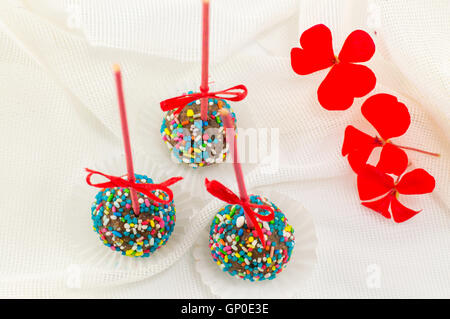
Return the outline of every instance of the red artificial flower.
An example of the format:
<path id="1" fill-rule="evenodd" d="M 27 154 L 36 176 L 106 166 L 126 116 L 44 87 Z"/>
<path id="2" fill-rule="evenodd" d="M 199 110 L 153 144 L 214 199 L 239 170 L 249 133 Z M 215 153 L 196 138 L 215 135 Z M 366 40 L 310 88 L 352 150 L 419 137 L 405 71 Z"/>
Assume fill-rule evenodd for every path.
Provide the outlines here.
<path id="1" fill-rule="evenodd" d="M 379 213 L 386 218 L 392 218 L 395 222 L 400 223 L 406 221 L 420 212 L 407 208 L 398 201 L 399 194 L 409 195 L 416 194 L 423 194 L 432 192 L 435 187 L 435 181 L 433 177 L 423 169 L 415 169 L 402 175 L 405 171 L 408 165 L 407 160 L 400 163 L 396 163 L 392 161 L 390 152 L 399 152 L 398 148 L 390 146 L 386 146 L 381 153 L 380 160 L 376 167 L 368 164 L 359 173 L 357 179 L 358 192 L 363 205 Z M 402 172 L 395 182 L 391 175 L 386 174 L 385 170 L 391 170 L 394 169 Z"/>
<path id="2" fill-rule="evenodd" d="M 331 69 L 319 87 L 317 92 L 319 102 L 326 110 L 346 110 L 351 106 L 355 97 L 363 97 L 375 88 L 376 78 L 374 74 L 368 67 L 355 63 L 368 61 L 373 55 L 375 51 L 375 45 L 369 34 L 364 31 L 360 30 L 353 31 L 347 38 L 338 56 L 335 56 L 332 45 L 332 37 L 330 29 L 322 24 L 318 24 L 303 32 L 300 38 L 300 44 L 302 48 L 293 48 L 291 51 L 291 64 L 293 69 L 297 74 L 304 75 L 308 74 L 331 67 Z"/>
<path id="3" fill-rule="evenodd" d="M 398 176 L 403 172 L 402 167 L 408 163 L 408 159 L 406 153 L 390 141 L 391 138 L 403 135 L 409 127 L 411 120 L 407 107 L 402 103 L 398 101 L 396 97 L 388 94 L 377 94 L 368 98 L 362 105 L 361 110 L 364 117 L 370 122 L 380 135 L 373 137 L 361 131 L 350 125 L 346 127 L 342 153 L 343 156 L 348 155 L 349 164 L 356 173 L 365 165 L 374 148 L 378 147 L 382 147 L 385 153 L 383 164 L 380 168 L 384 173 L 394 174 Z"/>

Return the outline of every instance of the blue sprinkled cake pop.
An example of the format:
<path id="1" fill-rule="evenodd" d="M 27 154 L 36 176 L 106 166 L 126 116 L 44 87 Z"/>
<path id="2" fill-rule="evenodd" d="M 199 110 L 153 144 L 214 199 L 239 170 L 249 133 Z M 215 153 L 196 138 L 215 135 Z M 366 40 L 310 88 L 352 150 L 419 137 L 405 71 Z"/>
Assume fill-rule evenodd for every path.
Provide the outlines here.
<path id="1" fill-rule="evenodd" d="M 131 257 L 147 257 L 167 243 L 174 229 L 176 218 L 176 212 L 171 191 L 166 187 L 182 178 L 173 178 L 161 184 L 154 184 L 152 179 L 144 175 L 135 174 L 135 186 L 142 184 L 152 189 L 152 198 L 140 192 L 136 186 L 139 206 L 139 214 L 135 214 L 132 205 L 129 187 L 113 187 L 103 188 L 96 196 L 91 208 L 91 215 L 93 223 L 93 229 L 99 236 L 102 242 L 112 250 Z M 102 174 L 98 172 L 87 170 L 92 173 L 88 176 L 88 184 L 98 187 L 102 184 L 92 184 L 89 177 L 93 174 L 100 174 L 111 179 L 113 183 L 120 179 Z"/>
<path id="2" fill-rule="evenodd" d="M 239 197 L 218 181 L 205 179 L 205 185 L 208 192 L 229 204 L 220 210 L 213 220 L 210 231 L 209 245 L 213 259 L 224 271 L 236 277 L 251 281 L 272 280 L 285 268 L 291 257 L 295 242 L 293 226 L 289 225 L 286 217 L 277 206 L 266 198 L 259 195 L 248 196 L 237 150 L 236 138 L 234 134 L 234 142 L 231 151 L 233 158 L 233 164 L 240 195 Z M 226 110 L 221 110 L 221 114 L 225 127 L 233 131 L 231 116 Z"/>
<path id="3" fill-rule="evenodd" d="M 244 209 L 239 205 L 228 205 L 221 209 L 216 215 L 211 225 L 210 234 L 209 245 L 213 259 L 221 269 L 231 275 L 242 279 L 251 281 L 272 280 L 285 268 L 290 259 L 295 244 L 294 229 L 288 224 L 288 220 L 278 207 L 267 199 L 258 195 L 250 195 L 249 202 L 255 204 L 272 206 L 274 213 L 274 219 L 270 221 L 258 221 L 260 227 L 264 235 L 265 245 L 261 242 L 255 229 L 250 229 L 247 224 Z M 267 212 L 259 211 L 259 214 L 265 215 Z"/>

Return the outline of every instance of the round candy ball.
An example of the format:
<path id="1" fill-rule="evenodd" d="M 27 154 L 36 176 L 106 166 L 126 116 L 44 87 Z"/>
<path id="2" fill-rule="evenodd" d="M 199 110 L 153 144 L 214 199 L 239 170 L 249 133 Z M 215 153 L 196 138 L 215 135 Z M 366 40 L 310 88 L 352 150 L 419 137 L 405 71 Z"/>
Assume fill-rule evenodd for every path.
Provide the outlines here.
<path id="1" fill-rule="evenodd" d="M 231 109 L 230 105 L 224 100 L 216 99 L 208 99 L 208 117 L 207 121 L 201 121 L 201 101 L 197 100 L 185 106 L 179 114 L 174 114 L 175 110 L 168 111 L 163 120 L 160 132 L 163 140 L 171 152 L 171 157 L 177 162 L 187 164 L 194 168 L 211 165 L 225 161 L 228 149 L 226 141 L 226 137 L 225 130 L 218 111 L 220 108 L 227 108 L 236 123 L 236 115 Z"/>
<path id="2" fill-rule="evenodd" d="M 288 220 L 278 207 L 267 199 L 258 195 L 254 195 L 250 196 L 250 203 L 269 205 L 273 207 L 275 212 L 275 216 L 273 220 L 269 222 L 258 222 L 263 232 L 266 244 L 264 248 L 255 230 L 248 229 L 243 208 L 238 205 L 228 205 L 221 209 L 216 215 L 211 226 L 209 244 L 212 256 L 214 260 L 222 270 L 235 277 L 250 281 L 273 280 L 286 266 L 289 261 L 295 244 L 294 229 L 288 224 Z M 258 212 L 264 215 L 264 210 Z"/>
<path id="3" fill-rule="evenodd" d="M 137 192 L 141 212 L 137 215 L 133 212 L 130 191 L 128 188 L 115 187 L 103 189 L 96 196 L 91 208 L 91 215 L 93 223 L 93 230 L 98 233 L 101 240 L 107 247 L 124 255 L 132 257 L 149 257 L 152 253 L 166 244 L 174 229 L 176 218 L 176 212 L 173 201 L 168 204 L 163 204 L 155 202 L 144 194 Z M 136 183 L 153 183 L 152 179 L 144 175 L 135 174 Z M 167 194 L 162 192 L 154 191 L 154 194 L 161 199 L 167 199 Z"/>

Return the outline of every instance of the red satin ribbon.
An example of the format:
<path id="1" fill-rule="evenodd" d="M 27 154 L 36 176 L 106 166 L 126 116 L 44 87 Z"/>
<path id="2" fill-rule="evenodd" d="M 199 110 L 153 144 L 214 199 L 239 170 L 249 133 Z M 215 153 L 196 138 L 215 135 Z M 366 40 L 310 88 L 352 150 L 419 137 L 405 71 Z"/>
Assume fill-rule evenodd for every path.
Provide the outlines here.
<path id="1" fill-rule="evenodd" d="M 252 203 L 248 200 L 243 200 L 240 198 L 228 188 L 216 180 L 210 181 L 207 179 L 205 179 L 205 183 L 207 191 L 217 198 L 230 204 L 242 206 L 248 217 L 252 221 L 259 238 L 265 248 L 265 242 L 263 232 L 256 219 L 257 216 L 261 221 L 266 221 L 268 222 L 274 219 L 274 210 L 272 206 L 266 205 L 261 205 Z M 253 208 L 257 208 L 265 210 L 270 211 L 270 215 L 264 215 L 254 212 Z"/>
<path id="2" fill-rule="evenodd" d="M 247 95 L 247 88 L 242 84 L 220 91 L 214 92 L 210 92 L 206 90 L 202 90 L 198 93 L 186 94 L 176 97 L 165 100 L 159 103 L 163 111 L 167 111 L 177 109 L 174 114 L 180 113 L 185 106 L 190 103 L 199 99 L 204 98 L 211 98 L 222 99 L 230 101 L 240 101 L 244 99 Z"/>
<path id="3" fill-rule="evenodd" d="M 120 177 L 103 174 L 103 173 L 86 168 L 86 171 L 89 173 L 86 178 L 86 181 L 88 185 L 99 188 L 106 188 L 115 187 L 132 188 L 139 192 L 144 194 L 154 201 L 158 202 L 162 204 L 169 204 L 173 199 L 173 194 L 172 190 L 167 187 L 183 179 L 182 177 L 173 177 L 159 184 L 139 183 L 131 182 L 127 180 Z M 91 182 L 91 177 L 94 175 L 100 175 L 110 180 L 109 182 L 99 183 L 95 184 Z M 166 200 L 161 199 L 151 192 L 157 190 L 162 191 L 168 195 L 168 199 Z"/>

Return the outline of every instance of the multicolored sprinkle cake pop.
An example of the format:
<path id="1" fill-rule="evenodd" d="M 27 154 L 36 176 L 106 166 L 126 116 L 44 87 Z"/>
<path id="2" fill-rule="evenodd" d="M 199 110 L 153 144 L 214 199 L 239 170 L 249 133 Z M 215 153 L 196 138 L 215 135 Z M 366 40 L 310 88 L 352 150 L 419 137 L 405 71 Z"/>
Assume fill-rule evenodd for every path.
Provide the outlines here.
<path id="1" fill-rule="evenodd" d="M 207 121 L 202 121 L 200 117 L 201 115 L 200 99 L 190 103 L 177 115 L 174 110 L 170 110 L 166 114 L 161 127 L 161 132 L 163 140 L 171 151 L 171 155 L 174 160 L 180 163 L 189 164 L 192 168 L 206 166 L 225 161 L 228 149 L 226 141 L 225 131 L 220 117 L 217 111 L 224 107 L 229 110 L 235 119 L 235 115 L 232 111 L 229 104 L 225 100 L 209 99 L 208 116 Z"/>
<path id="2" fill-rule="evenodd" d="M 228 149 L 222 123 L 217 111 L 223 108 L 228 110 L 236 121 L 236 117 L 227 101 L 239 101 L 245 98 L 248 92 L 244 85 L 238 85 L 223 91 L 215 92 L 209 92 L 208 79 L 209 49 L 209 0 L 203 0 L 202 49 L 202 79 L 199 93 L 189 92 L 181 96 L 161 101 L 161 109 L 166 112 L 160 131 L 163 140 L 171 152 L 172 159 L 179 163 L 185 163 L 194 168 L 220 163 L 225 160 Z"/>
<path id="3" fill-rule="evenodd" d="M 93 230 L 98 233 L 100 238 L 106 246 L 127 256 L 134 257 L 149 257 L 151 253 L 162 247 L 166 243 L 173 232 L 176 220 L 176 212 L 173 201 L 173 195 L 168 186 L 174 184 L 182 178 L 173 178 L 161 184 L 153 184 L 152 179 L 144 175 L 134 174 L 140 213 L 136 214 L 133 208 L 130 193 L 130 181 L 117 177 L 111 176 L 88 169 L 87 183 L 92 186 L 104 188 L 96 196 L 91 208 L 91 215 L 93 223 Z M 94 175 L 100 175 L 110 180 L 110 182 L 98 184 L 93 184 L 90 179 Z M 122 187 L 114 187 L 114 185 L 122 185 Z"/>
<path id="4" fill-rule="evenodd" d="M 86 180 L 88 185 L 103 189 L 97 194 L 91 209 L 91 214 L 94 231 L 98 233 L 100 238 L 106 246 L 127 256 L 134 257 L 149 257 L 151 253 L 163 246 L 168 240 L 174 229 L 176 218 L 172 192 L 169 186 L 179 181 L 182 177 L 173 177 L 160 184 L 155 184 L 152 179 L 144 175 L 139 175 L 134 173 L 127 119 L 120 68 L 116 65 L 114 69 L 116 81 L 123 138 L 128 172 L 126 178 L 104 174 L 95 170 L 85 169 L 88 173 Z M 98 175 L 110 180 L 106 182 L 94 183 L 91 180 L 94 175 Z"/>
<path id="5" fill-rule="evenodd" d="M 261 242 L 256 231 L 248 227 L 243 207 L 239 205 L 228 205 L 221 209 L 216 215 L 212 223 L 210 231 L 209 245 L 213 259 L 219 266 L 222 270 L 227 272 L 233 276 L 252 281 L 259 281 L 267 279 L 271 280 L 286 267 L 289 261 L 295 244 L 294 229 L 289 225 L 286 217 L 277 206 L 266 198 L 258 195 L 250 195 L 249 202 L 254 204 L 267 205 L 273 208 L 274 212 L 274 218 L 270 221 L 259 221 L 262 232 L 264 237 L 265 245 Z M 259 211 L 259 214 L 267 214 L 269 211 Z"/>
<path id="6" fill-rule="evenodd" d="M 227 130 L 231 130 L 233 165 L 238 184 L 240 196 L 238 196 L 218 181 L 204 180 L 208 192 L 229 204 L 220 210 L 216 215 L 212 223 L 210 231 L 209 245 L 213 259 L 220 267 L 224 271 L 236 277 L 251 281 L 272 280 L 285 268 L 290 259 L 295 244 L 294 229 L 288 222 L 286 217 L 276 205 L 263 196 L 257 195 L 248 196 L 246 190 L 242 172 L 237 153 L 236 139 L 231 117 L 227 111 L 223 110 L 221 114 Z"/>

